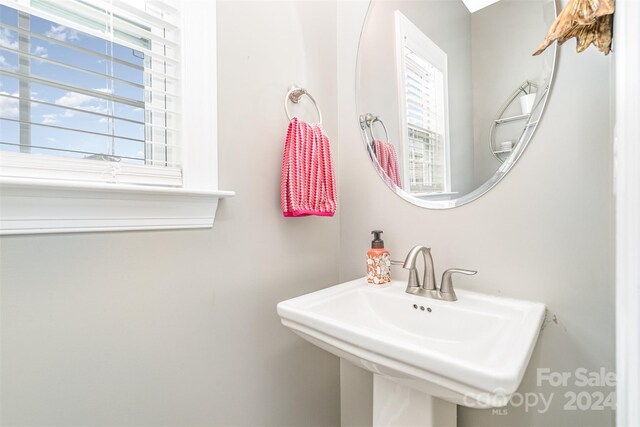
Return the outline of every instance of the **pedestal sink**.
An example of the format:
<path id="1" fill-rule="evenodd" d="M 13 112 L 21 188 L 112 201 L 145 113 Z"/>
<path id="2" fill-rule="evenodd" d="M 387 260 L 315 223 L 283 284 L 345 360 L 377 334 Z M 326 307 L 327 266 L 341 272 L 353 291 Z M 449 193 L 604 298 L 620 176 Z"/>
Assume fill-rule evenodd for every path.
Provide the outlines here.
<path id="1" fill-rule="evenodd" d="M 283 324 L 308 341 L 332 353 L 374 373 L 374 426 L 427 425 L 456 425 L 456 404 L 481 408 L 505 406 L 519 386 L 536 342 L 545 313 L 544 304 L 493 296 L 457 289 L 458 301 L 452 302 L 435 300 L 405 293 L 406 283 L 396 281 L 385 288 L 372 287 L 362 278 L 278 303 L 277 310 Z"/>

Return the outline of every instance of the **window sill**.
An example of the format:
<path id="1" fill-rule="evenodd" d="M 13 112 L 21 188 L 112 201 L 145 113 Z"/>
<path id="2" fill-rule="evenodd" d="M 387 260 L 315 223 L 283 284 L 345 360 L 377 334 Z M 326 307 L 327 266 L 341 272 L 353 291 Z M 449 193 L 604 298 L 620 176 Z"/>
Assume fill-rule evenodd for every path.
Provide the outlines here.
<path id="1" fill-rule="evenodd" d="M 408 193 L 412 196 L 419 197 L 434 197 L 445 196 L 456 195 L 460 193 L 458 192 L 444 191 L 440 192 L 426 192 L 412 193 Z"/>
<path id="2" fill-rule="evenodd" d="M 186 229 L 212 227 L 219 199 L 235 196 L 233 191 L 192 190 L 181 188 L 154 187 L 135 185 L 12 178 L 1 177 L 0 182 L 0 235 L 139 230 Z"/>

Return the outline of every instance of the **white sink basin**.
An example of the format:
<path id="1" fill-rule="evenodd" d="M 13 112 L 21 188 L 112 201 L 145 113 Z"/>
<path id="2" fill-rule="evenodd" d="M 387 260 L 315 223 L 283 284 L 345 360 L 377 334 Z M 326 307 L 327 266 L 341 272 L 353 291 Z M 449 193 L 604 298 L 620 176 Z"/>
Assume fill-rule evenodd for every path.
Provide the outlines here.
<path id="1" fill-rule="evenodd" d="M 450 302 L 430 299 L 405 293 L 406 283 L 395 281 L 387 288 L 377 288 L 367 285 L 363 278 L 278 303 L 277 309 L 283 324 L 307 340 L 336 355 L 403 385 L 450 402 L 470 407 L 503 407 L 519 386 L 537 339 L 545 313 L 544 304 L 492 296 L 456 289 L 458 301 Z"/>

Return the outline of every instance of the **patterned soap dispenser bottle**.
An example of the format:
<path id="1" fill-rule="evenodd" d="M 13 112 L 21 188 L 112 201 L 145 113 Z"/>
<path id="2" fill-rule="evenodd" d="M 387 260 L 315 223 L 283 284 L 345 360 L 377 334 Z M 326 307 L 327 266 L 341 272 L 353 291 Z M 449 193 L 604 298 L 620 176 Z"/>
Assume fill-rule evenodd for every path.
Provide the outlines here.
<path id="1" fill-rule="evenodd" d="M 371 244 L 371 248 L 367 253 L 367 283 L 375 285 L 386 285 L 390 283 L 391 279 L 390 275 L 391 263 L 390 253 L 384 248 L 384 243 L 380 236 L 384 231 L 379 230 L 372 231 L 374 238 Z"/>

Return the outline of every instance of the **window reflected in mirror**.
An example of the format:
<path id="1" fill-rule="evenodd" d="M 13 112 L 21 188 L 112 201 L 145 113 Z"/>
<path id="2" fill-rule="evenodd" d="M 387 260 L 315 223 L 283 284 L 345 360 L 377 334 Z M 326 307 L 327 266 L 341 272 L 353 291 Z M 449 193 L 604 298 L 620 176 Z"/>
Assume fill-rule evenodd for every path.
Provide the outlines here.
<path id="1" fill-rule="evenodd" d="M 403 128 L 400 149 L 401 168 L 404 172 L 405 192 L 417 195 L 450 192 L 449 141 L 448 119 L 447 54 L 441 49 L 397 9 L 395 13 L 398 90 L 401 105 L 400 118 Z"/>

